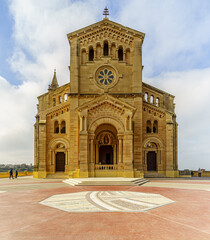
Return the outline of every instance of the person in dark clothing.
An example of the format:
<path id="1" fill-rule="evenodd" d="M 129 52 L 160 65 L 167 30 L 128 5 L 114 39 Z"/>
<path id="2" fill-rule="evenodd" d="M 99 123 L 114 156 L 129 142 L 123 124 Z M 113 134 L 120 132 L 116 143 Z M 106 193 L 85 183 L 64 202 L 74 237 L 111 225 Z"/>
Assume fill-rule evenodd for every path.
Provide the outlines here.
<path id="1" fill-rule="evenodd" d="M 15 171 L 15 178 L 17 178 L 18 174 L 17 168 Z"/>
<path id="2" fill-rule="evenodd" d="M 12 179 L 10 178 L 14 179 L 13 176 L 13 169 L 10 169 L 9 174 L 10 174 L 9 179 Z"/>

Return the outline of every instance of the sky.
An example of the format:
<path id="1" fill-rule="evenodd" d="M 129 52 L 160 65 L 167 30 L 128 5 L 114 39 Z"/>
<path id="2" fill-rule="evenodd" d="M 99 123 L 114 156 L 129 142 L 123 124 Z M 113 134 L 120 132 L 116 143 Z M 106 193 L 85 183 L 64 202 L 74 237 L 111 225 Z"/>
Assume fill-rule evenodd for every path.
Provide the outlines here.
<path id="1" fill-rule="evenodd" d="M 99 21 L 103 19 L 103 10 L 106 5 L 110 11 L 109 19 L 142 32 L 146 34 L 143 46 L 143 81 L 170 93 L 175 96 L 176 110 L 178 126 L 178 153 L 179 169 L 190 169 L 195 170 L 199 168 L 210 170 L 210 106 L 210 33 L 209 29 L 210 21 L 210 0 L 204 0 L 83 0 L 0 0 L 0 114 L 0 163 L 33 163 L 33 127 L 37 110 L 37 96 L 45 93 L 52 79 L 55 67 L 59 84 L 60 85 L 70 82 L 70 76 L 68 68 L 70 60 L 70 49 L 66 34 Z"/>

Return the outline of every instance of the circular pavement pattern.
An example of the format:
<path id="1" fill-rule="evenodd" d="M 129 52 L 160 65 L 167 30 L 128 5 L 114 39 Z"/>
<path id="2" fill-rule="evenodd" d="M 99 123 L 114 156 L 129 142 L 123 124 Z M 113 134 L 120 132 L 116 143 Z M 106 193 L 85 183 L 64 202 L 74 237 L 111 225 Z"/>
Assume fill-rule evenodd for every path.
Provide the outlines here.
<path id="1" fill-rule="evenodd" d="M 126 191 L 84 191 L 82 192 L 54 195 L 46 199 L 40 203 L 44 205 L 52 207 L 69 212 L 142 212 L 147 211 L 151 209 L 163 206 L 168 204 L 175 202 L 159 194 L 153 194 L 136 192 Z"/>

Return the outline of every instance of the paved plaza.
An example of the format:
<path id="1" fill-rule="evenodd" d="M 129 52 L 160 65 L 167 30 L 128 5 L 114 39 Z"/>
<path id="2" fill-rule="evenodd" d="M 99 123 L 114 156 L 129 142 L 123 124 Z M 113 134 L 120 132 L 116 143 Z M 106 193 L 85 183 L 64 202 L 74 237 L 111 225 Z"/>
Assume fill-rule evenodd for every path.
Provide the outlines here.
<path id="1" fill-rule="evenodd" d="M 65 182 L 61 179 L 34 179 L 31 177 L 23 177 L 11 180 L 7 179 L 0 179 L 0 240 L 9 240 L 13 239 L 20 240 L 34 240 L 39 239 L 50 240 L 83 239 L 85 240 L 94 239 L 140 240 L 163 240 L 194 239 L 205 240 L 210 239 L 210 179 L 206 178 L 176 179 L 152 179 L 147 183 L 141 186 L 133 185 L 94 186 L 90 185 L 73 186 Z"/>

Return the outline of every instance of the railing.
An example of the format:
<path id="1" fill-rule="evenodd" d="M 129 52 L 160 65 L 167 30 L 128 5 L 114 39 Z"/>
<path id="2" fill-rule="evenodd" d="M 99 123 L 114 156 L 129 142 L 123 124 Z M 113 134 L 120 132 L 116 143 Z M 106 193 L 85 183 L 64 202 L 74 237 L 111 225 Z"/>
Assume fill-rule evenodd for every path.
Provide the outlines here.
<path id="1" fill-rule="evenodd" d="M 95 170 L 117 170 L 118 169 L 118 165 L 103 165 L 97 164 L 99 165 L 95 165 Z"/>

